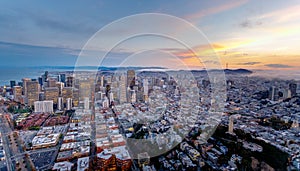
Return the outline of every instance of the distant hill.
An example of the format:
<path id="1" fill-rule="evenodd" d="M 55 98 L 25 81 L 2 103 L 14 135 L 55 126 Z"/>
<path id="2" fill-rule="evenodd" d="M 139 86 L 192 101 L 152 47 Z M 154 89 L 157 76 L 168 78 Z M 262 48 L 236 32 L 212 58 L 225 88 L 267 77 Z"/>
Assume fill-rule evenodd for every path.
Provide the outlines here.
<path id="1" fill-rule="evenodd" d="M 252 74 L 253 72 L 249 70 L 245 69 L 234 69 L 236 70 L 232 69 L 234 70 L 230 69 L 226 69 L 224 70 L 225 74 Z"/>
<path id="2" fill-rule="evenodd" d="M 252 74 L 253 72 L 249 70 L 245 69 L 230 69 L 220 70 L 214 69 L 216 70 L 211 70 L 208 72 L 224 72 L 226 74 Z M 204 70 L 193 70 L 190 72 L 199 73 L 205 73 L 208 71 Z"/>

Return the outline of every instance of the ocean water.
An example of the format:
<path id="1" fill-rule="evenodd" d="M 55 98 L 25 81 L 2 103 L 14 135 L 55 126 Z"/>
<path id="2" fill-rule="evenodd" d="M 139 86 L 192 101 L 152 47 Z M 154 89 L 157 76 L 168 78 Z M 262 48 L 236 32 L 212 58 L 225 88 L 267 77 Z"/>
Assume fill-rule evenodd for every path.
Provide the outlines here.
<path id="1" fill-rule="evenodd" d="M 66 70 L 58 69 L 40 68 L 35 68 L 17 67 L 7 67 L 5 68 L 0 68 L 0 86 L 6 85 L 10 85 L 10 81 L 12 80 L 16 81 L 16 84 L 22 81 L 22 78 L 29 78 L 36 79 L 40 76 L 46 71 L 52 72 L 57 71 L 64 71 Z"/>

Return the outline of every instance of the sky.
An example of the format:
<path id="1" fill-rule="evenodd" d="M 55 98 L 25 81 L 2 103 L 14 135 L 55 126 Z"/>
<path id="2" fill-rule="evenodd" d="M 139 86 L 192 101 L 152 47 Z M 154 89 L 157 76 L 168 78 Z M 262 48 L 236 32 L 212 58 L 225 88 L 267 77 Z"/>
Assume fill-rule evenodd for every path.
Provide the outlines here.
<path id="1" fill-rule="evenodd" d="M 0 5 L 0 67 L 33 66 L 71 66 L 78 65 L 78 57 L 83 47 L 87 47 L 81 55 L 86 63 L 83 65 L 98 65 L 92 58 L 107 54 L 106 58 L 100 65 L 109 66 L 160 66 L 172 68 L 204 68 L 211 64 L 216 64 L 221 67 L 272 70 L 299 70 L 300 66 L 300 0 L 294 0 L 285 1 L 279 0 L 266 1 L 256 0 L 223 0 L 201 1 L 197 0 L 185 1 L 180 0 L 166 1 L 153 0 L 149 1 L 125 1 L 109 0 L 103 1 L 97 0 L 93 1 L 75 0 L 60 1 L 56 0 L 41 1 L 37 0 L 19 1 L 1 0 Z M 144 35 L 132 37 L 114 45 L 113 49 L 107 49 L 107 45 L 117 41 L 120 37 L 130 34 L 134 29 L 146 33 L 153 30 L 162 30 L 170 33 L 174 37 L 167 37 L 156 35 Z M 142 13 L 157 13 L 177 17 L 181 21 L 185 21 L 191 25 L 178 24 L 175 20 L 156 20 L 156 17 L 150 18 L 140 18 L 130 21 L 125 17 L 144 14 Z M 108 27 L 111 22 L 114 27 L 103 31 L 100 37 L 99 30 Z M 202 35 L 195 35 L 193 32 L 194 26 L 200 30 Z M 182 45 L 182 41 L 190 46 L 188 48 Z M 88 41 L 93 38 L 98 40 Z"/>

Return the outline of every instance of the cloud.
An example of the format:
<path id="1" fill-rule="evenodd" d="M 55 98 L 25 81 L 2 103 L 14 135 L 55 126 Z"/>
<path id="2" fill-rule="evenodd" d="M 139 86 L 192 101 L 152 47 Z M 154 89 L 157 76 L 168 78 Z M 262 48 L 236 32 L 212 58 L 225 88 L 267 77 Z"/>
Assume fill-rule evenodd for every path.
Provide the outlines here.
<path id="1" fill-rule="evenodd" d="M 184 18 L 192 20 L 196 20 L 206 16 L 211 15 L 225 11 L 238 7 L 249 1 L 247 0 L 240 0 L 238 1 L 234 1 L 228 2 L 219 6 L 217 6 L 203 10 L 200 11 L 192 14 L 190 14 L 184 17 Z"/>
<path id="2" fill-rule="evenodd" d="M 262 63 L 260 62 L 247 62 L 243 63 L 239 63 L 238 65 L 254 65 Z"/>
<path id="3" fill-rule="evenodd" d="M 265 66 L 272 68 L 293 68 L 293 66 L 282 64 L 266 64 Z"/>
<path id="4" fill-rule="evenodd" d="M 278 10 L 268 13 L 262 15 L 256 18 L 261 19 L 267 19 L 271 18 L 275 21 L 279 23 L 288 21 L 292 21 L 296 19 L 296 20 L 300 18 L 300 5 L 295 5 L 297 6 L 292 6 L 282 9 Z"/>
<path id="5" fill-rule="evenodd" d="M 253 21 L 252 21 L 248 19 L 245 20 L 240 23 L 239 24 L 240 27 L 245 28 L 252 28 L 256 26 L 259 26 L 263 24 L 262 21 L 255 21 L 257 22 Z"/>

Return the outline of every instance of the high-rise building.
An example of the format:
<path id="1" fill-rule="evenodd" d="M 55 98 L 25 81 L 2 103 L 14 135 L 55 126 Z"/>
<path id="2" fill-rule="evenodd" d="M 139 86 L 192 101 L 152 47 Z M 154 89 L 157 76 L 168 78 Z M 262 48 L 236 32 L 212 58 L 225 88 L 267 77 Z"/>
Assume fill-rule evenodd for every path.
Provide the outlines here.
<path id="1" fill-rule="evenodd" d="M 64 83 L 62 82 L 56 82 L 56 86 L 59 90 L 59 96 L 63 95 L 62 94 L 62 90 L 64 87 Z"/>
<path id="2" fill-rule="evenodd" d="M 23 93 L 26 97 L 27 96 L 26 92 L 27 94 L 27 87 L 26 83 L 32 80 L 29 78 L 24 78 L 22 79 L 23 89 Z"/>
<path id="3" fill-rule="evenodd" d="M 91 79 L 82 79 L 80 80 L 79 81 L 79 100 L 81 101 L 85 99 L 87 96 L 91 101 L 91 96 L 93 91 L 95 90 L 94 87 L 94 83 L 93 85 L 94 81 Z"/>
<path id="4" fill-rule="evenodd" d="M 73 96 L 73 89 L 75 88 L 71 87 L 64 87 L 62 90 L 62 96 L 65 104 L 67 102 L 65 101 L 69 98 L 71 98 L 72 100 Z"/>
<path id="5" fill-rule="evenodd" d="M 109 101 L 112 102 L 114 101 L 114 96 L 113 92 L 110 92 L 109 95 Z"/>
<path id="6" fill-rule="evenodd" d="M 270 87 L 269 94 L 269 99 L 273 101 L 277 101 L 279 97 L 278 94 L 278 88 L 274 87 L 276 86 L 271 86 L 273 87 Z"/>
<path id="7" fill-rule="evenodd" d="M 136 95 L 135 90 L 132 90 L 131 97 L 131 103 L 136 103 L 137 99 L 136 101 Z"/>
<path id="8" fill-rule="evenodd" d="M 289 86 L 289 90 L 291 91 L 291 95 L 292 97 L 297 95 L 297 84 L 295 83 L 290 83 Z"/>
<path id="9" fill-rule="evenodd" d="M 136 75 L 135 77 L 135 71 L 133 70 L 128 70 L 127 73 L 127 85 L 125 86 L 132 88 L 133 88 L 133 87 L 135 84 L 135 79 Z"/>
<path id="10" fill-rule="evenodd" d="M 66 74 L 60 74 L 59 77 L 59 82 L 65 83 L 66 81 Z"/>
<path id="11" fill-rule="evenodd" d="M 38 101 L 39 99 L 39 93 L 40 87 L 38 81 L 30 81 L 32 80 L 28 81 L 29 80 L 25 81 L 25 86 L 23 87 L 27 90 L 25 92 L 27 99 L 27 101 L 26 101 L 29 106 L 33 106 L 35 101 Z"/>
<path id="12" fill-rule="evenodd" d="M 20 102 L 22 98 L 22 87 L 20 86 L 14 86 L 13 89 L 14 100 L 17 102 Z"/>
<path id="13" fill-rule="evenodd" d="M 15 85 L 16 87 L 16 81 L 12 80 L 10 82 L 10 86 L 12 89 Z"/>
<path id="14" fill-rule="evenodd" d="M 41 86 L 43 86 L 43 82 L 44 84 L 43 79 L 42 77 L 38 77 L 38 81 Z"/>
<path id="15" fill-rule="evenodd" d="M 84 108 L 85 110 L 89 110 L 90 108 L 90 103 L 89 105 L 90 102 L 88 97 L 84 98 Z"/>
<path id="16" fill-rule="evenodd" d="M 283 97 L 284 99 L 291 98 L 291 91 L 289 89 L 285 89 L 283 92 Z"/>
<path id="17" fill-rule="evenodd" d="M 72 76 L 67 76 L 66 83 L 66 87 L 73 87 L 74 83 L 74 77 Z"/>
<path id="18" fill-rule="evenodd" d="M 146 101 L 148 100 L 149 92 L 149 84 L 148 79 L 143 79 L 143 100 Z"/>
<path id="19" fill-rule="evenodd" d="M 35 101 L 34 103 L 34 107 L 35 113 L 53 113 L 53 101 Z"/>
<path id="20" fill-rule="evenodd" d="M 126 103 L 127 101 L 127 94 L 126 81 L 126 77 L 123 75 L 120 76 L 119 89 L 119 101 L 122 105 L 122 103 Z"/>
<path id="21" fill-rule="evenodd" d="M 62 97 L 58 97 L 58 108 L 57 106 L 58 110 L 63 110 L 64 106 L 63 99 Z"/>
<path id="22" fill-rule="evenodd" d="M 66 101 L 66 108 L 67 110 L 71 110 L 73 106 L 73 103 L 72 98 L 67 98 Z"/>
<path id="23" fill-rule="evenodd" d="M 47 87 L 44 89 L 45 99 L 46 100 L 52 100 L 54 104 L 57 104 L 58 102 L 59 93 L 59 89 L 56 87 Z"/>

